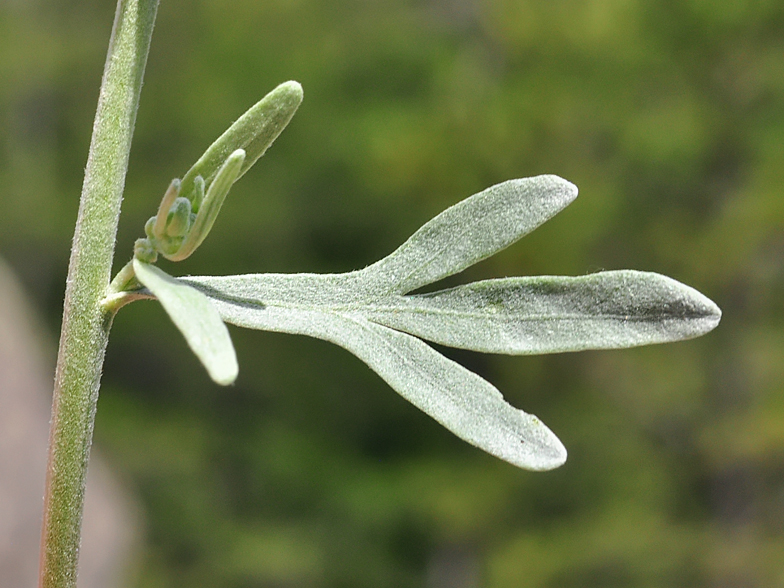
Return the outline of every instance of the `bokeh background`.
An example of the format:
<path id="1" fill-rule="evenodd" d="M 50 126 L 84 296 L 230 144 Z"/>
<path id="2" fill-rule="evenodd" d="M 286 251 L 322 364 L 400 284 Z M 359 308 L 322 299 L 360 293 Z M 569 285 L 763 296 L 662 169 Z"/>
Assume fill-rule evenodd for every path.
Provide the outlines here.
<path id="1" fill-rule="evenodd" d="M 236 386 L 214 386 L 157 304 L 135 303 L 118 314 L 110 341 L 95 433 L 98 448 L 139 504 L 143 531 L 124 584 L 130 588 L 371 587 L 383 588 L 784 587 L 784 2 L 770 0 L 162 0 L 138 116 L 118 240 L 116 268 L 124 264 L 164 191 L 238 115 L 280 82 L 294 78 L 304 85 L 306 99 L 291 124 L 263 159 L 234 188 L 210 237 L 190 260 L 160 266 L 175 274 L 344 271 L 364 266 L 387 254 L 438 211 L 494 183 L 544 173 L 560 174 L 580 187 L 578 200 L 532 235 L 461 275 L 459 281 L 524 274 L 583 274 L 605 269 L 635 268 L 668 274 L 706 293 L 725 311 L 720 328 L 699 340 L 649 348 L 536 357 L 504 357 L 445 351 L 498 386 L 512 404 L 541 416 L 571 451 L 567 465 L 549 474 L 520 471 L 460 441 L 404 401 L 350 353 L 317 340 L 231 328 L 241 367 Z M 114 4 L 111 0 L 1 0 L 0 10 L 0 253 L 20 277 L 53 340 L 57 337 L 69 249 Z"/>

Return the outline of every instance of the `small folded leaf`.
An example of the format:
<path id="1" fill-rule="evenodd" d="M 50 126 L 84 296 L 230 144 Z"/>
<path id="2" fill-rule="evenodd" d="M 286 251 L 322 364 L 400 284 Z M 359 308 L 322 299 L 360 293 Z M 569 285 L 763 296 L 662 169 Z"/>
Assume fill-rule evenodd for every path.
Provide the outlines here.
<path id="1" fill-rule="evenodd" d="M 159 206 L 158 213 L 148 221 L 145 231 L 151 240 L 163 240 L 166 235 L 166 225 L 168 221 L 168 214 L 171 208 L 180 194 L 181 184 L 180 179 L 173 179 L 163 197 Z"/>
<path id="2" fill-rule="evenodd" d="M 249 328 L 306 335 L 329 341 L 345 348 L 364 362 L 402 396 L 464 440 L 518 467 L 539 471 L 553 469 L 563 464 L 566 458 L 566 450 L 556 436 L 537 418 L 513 407 L 505 401 L 498 390 L 482 378 L 443 356 L 417 338 L 356 317 L 299 308 L 272 306 L 237 301 L 219 296 L 214 290 L 205 289 L 223 319 L 230 323 Z"/>
<path id="3" fill-rule="evenodd" d="M 209 233 L 232 186 L 235 181 L 246 158 L 246 152 L 242 149 L 238 149 L 230 154 L 218 171 L 200 205 L 194 221 L 186 236 L 177 250 L 171 254 L 164 252 L 164 256 L 173 261 L 181 261 L 190 256 L 200 245 Z M 198 187 L 197 193 L 202 188 Z"/>
<path id="4" fill-rule="evenodd" d="M 166 237 L 183 237 L 187 234 L 191 227 L 191 219 L 192 209 L 190 201 L 186 198 L 182 197 L 178 197 L 172 206 L 167 215 L 165 230 Z"/>
<path id="5" fill-rule="evenodd" d="M 592 349 L 622 348 L 687 339 L 703 335 L 717 326 L 722 313 L 712 301 L 697 291 L 670 278 L 654 273 L 624 270 L 603 272 L 579 277 L 538 276 L 489 280 L 422 295 L 389 297 L 378 302 L 354 306 L 356 313 L 375 322 L 443 345 L 492 353 L 523 354 L 541 354 Z"/>
<path id="6" fill-rule="evenodd" d="M 301 85 L 294 81 L 282 83 L 246 112 L 214 142 L 186 174 L 182 180 L 181 194 L 193 200 L 192 195 L 197 176 L 201 176 L 208 188 L 229 155 L 238 149 L 245 149 L 246 157 L 236 179 L 242 176 L 264 153 L 288 124 L 302 101 L 303 94 Z"/>
<path id="7" fill-rule="evenodd" d="M 238 372 L 238 365 L 234 349 L 227 329 L 220 316 L 208 298 L 196 289 L 175 279 L 156 267 L 134 259 L 133 266 L 137 279 L 156 296 L 174 323 L 184 336 L 188 344 L 207 370 L 211 378 L 218 384 L 225 385 L 235 382 Z"/>
<path id="8" fill-rule="evenodd" d="M 553 175 L 543 175 L 531 178 L 511 180 L 491 187 L 462 201 L 439 214 L 423 226 L 393 253 L 362 271 L 371 283 L 385 285 L 389 292 L 404 294 L 458 272 L 503 249 L 551 218 L 576 198 L 578 189 L 568 181 Z"/>

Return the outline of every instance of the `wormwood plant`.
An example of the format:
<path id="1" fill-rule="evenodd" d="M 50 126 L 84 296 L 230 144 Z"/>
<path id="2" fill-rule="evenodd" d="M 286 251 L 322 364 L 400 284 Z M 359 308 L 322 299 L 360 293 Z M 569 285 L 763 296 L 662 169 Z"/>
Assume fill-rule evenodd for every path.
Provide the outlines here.
<path id="1" fill-rule="evenodd" d="M 419 295 L 411 292 L 460 271 L 510 245 L 559 212 L 577 196 L 577 187 L 553 175 L 506 181 L 467 198 L 433 218 L 390 255 L 361 270 L 340 274 L 263 274 L 174 278 L 154 265 L 160 255 L 174 262 L 190 257 L 209 233 L 233 183 L 249 170 L 288 124 L 302 100 L 302 88 L 294 81 L 280 85 L 237 120 L 180 179 L 173 180 L 134 248 L 133 257 L 109 283 L 117 221 L 140 87 L 158 0 L 120 0 L 104 74 L 69 269 L 55 388 L 43 534 L 40 587 L 75 587 L 84 485 L 103 358 L 113 317 L 122 306 L 139 299 L 158 299 L 216 384 L 231 384 L 239 374 L 235 353 L 224 321 L 246 328 L 308 335 L 340 345 L 360 358 L 398 393 L 466 441 L 514 465 L 531 470 L 548 470 L 564 464 L 567 452 L 556 436 L 536 417 L 510 406 L 493 385 L 433 349 L 425 341 L 476 351 L 520 355 L 629 347 L 699 337 L 720 322 L 720 308 L 700 293 L 666 276 L 633 270 L 609 271 L 578 277 L 519 277 L 487 280 Z"/>

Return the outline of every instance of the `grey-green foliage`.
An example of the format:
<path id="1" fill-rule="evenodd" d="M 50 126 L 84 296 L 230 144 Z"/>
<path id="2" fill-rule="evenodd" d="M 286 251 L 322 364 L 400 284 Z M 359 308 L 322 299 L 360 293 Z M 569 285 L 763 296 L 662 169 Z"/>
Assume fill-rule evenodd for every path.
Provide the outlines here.
<path id="1" fill-rule="evenodd" d="M 173 261 L 180 261 L 191 255 L 209 233 L 231 187 L 266 151 L 290 121 L 302 101 L 302 89 L 299 83 L 290 81 L 279 85 L 238 119 L 214 142 L 185 175 L 182 180 L 174 180 L 165 194 L 155 217 L 150 218 L 145 227 L 146 238 L 138 240 L 135 246 L 135 256 L 144 261 L 155 262 L 159 253 Z"/>
<path id="2" fill-rule="evenodd" d="M 133 265 L 136 276 L 158 299 L 172 320 L 183 335 L 194 353 L 203 363 L 212 379 L 218 384 L 227 385 L 235 381 L 238 371 L 236 355 L 227 329 L 220 316 L 207 297 L 197 290 L 182 283 L 156 267 L 134 258 Z"/>
<path id="3" fill-rule="evenodd" d="M 361 312 L 368 319 L 443 345 L 491 353 L 522 354 L 539 354 L 590 349 L 611 349 L 681 340 L 701 335 L 715 327 L 719 319 L 718 307 L 698 292 L 674 280 L 655 273 L 622 270 L 605 272 L 579 277 L 540 276 L 489 280 L 423 295 L 392 297 L 367 305 Z"/>
<path id="4" fill-rule="evenodd" d="M 401 395 L 466 441 L 521 468 L 546 471 L 564 463 L 567 451 L 553 433 L 535 417 L 511 406 L 490 383 L 434 350 L 421 339 L 475 351 L 512 354 L 535 354 L 628 347 L 693 338 L 716 327 L 722 313 L 712 301 L 690 287 L 658 274 L 628 270 L 603 272 L 581 277 L 526 277 L 489 280 L 425 294 L 408 293 L 458 272 L 510 245 L 562 210 L 577 196 L 576 186 L 556 176 L 546 175 L 497 184 L 451 207 L 427 223 L 393 253 L 362 270 L 341 274 L 255 274 L 239 276 L 174 278 L 147 263 L 149 255 L 138 253 L 133 265 L 136 279 L 158 298 L 215 381 L 226 385 L 236 378 L 236 358 L 222 320 L 246 328 L 307 335 L 335 343 L 354 353 Z M 274 134 L 267 125 L 252 124 L 264 135 L 263 149 L 247 126 L 266 110 L 254 107 L 224 134 L 186 176 L 193 208 L 210 211 L 205 222 L 179 223 L 177 213 L 169 213 L 178 193 L 189 193 L 175 182 L 163 202 L 147 244 L 157 247 L 173 221 L 178 221 L 170 237 L 181 238 L 187 256 L 203 241 L 232 183 L 264 150 L 290 119 L 300 101 L 290 96 L 302 90 L 290 83 L 284 93 L 277 89 L 260 103 L 276 114 Z M 177 253 L 160 250 L 171 259 L 180 259 Z M 204 183 L 209 187 L 201 205 Z M 207 202 L 218 202 L 212 210 Z"/>

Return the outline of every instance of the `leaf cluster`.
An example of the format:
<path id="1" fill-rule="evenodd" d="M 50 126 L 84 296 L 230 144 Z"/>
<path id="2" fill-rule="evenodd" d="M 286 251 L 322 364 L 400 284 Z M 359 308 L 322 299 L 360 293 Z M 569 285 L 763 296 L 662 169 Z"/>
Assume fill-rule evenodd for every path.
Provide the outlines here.
<path id="1" fill-rule="evenodd" d="M 475 351 L 523 355 L 628 347 L 693 338 L 714 329 L 721 317 L 719 308 L 701 293 L 663 275 L 629 270 L 604 272 L 580 277 L 539 276 L 488 280 L 423 294 L 411 293 L 458 272 L 502 250 L 552 217 L 577 198 L 576 186 L 552 174 L 508 181 L 491 187 L 445 210 L 419 229 L 394 252 L 362 270 L 341 274 L 257 274 L 217 277 L 199 276 L 176 279 L 151 264 L 159 252 L 175 262 L 190 255 L 208 234 L 232 184 L 258 159 L 291 119 L 301 100 L 301 88 L 294 81 L 281 85 L 240 118 L 207 151 L 181 181 L 173 181 L 156 215 L 147 224 L 148 237 L 137 242 L 135 257 L 128 269 L 134 275 L 115 279 L 115 298 L 156 296 L 215 382 L 226 385 L 237 379 L 238 367 L 233 345 L 223 321 L 246 328 L 306 335 L 335 343 L 355 354 L 402 396 L 464 440 L 514 465 L 531 470 L 548 470 L 563 464 L 567 452 L 559 440 L 538 418 L 510 405 L 492 384 L 436 351 L 424 341 Z"/>

